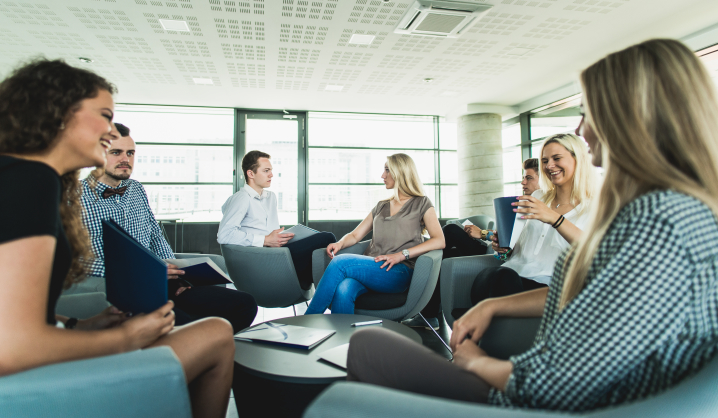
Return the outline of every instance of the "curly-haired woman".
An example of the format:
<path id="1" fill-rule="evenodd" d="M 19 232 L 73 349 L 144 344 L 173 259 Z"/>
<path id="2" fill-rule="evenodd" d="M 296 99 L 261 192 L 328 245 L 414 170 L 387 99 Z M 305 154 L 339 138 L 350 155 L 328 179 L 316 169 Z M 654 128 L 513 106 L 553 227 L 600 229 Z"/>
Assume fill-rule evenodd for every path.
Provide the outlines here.
<path id="1" fill-rule="evenodd" d="M 72 67 L 61 61 L 37 60 L 16 70 L 0 84 L 0 218 L 4 224 L 0 231 L 0 315 L 0 361 L 0 376 L 49 364 L 100 356 L 163 345 L 171 346 L 183 366 L 189 387 L 193 411 L 196 416 L 225 416 L 232 377 L 234 345 L 230 323 L 218 318 L 209 318 L 175 330 L 171 301 L 154 312 L 127 319 L 112 307 L 95 317 L 73 324 L 66 318 L 55 314 L 55 305 L 63 287 L 82 280 L 84 275 L 82 258 L 91 257 L 88 238 L 81 222 L 80 190 L 78 186 L 79 169 L 90 166 L 103 167 L 111 144 L 114 86 L 92 72 Z"/>

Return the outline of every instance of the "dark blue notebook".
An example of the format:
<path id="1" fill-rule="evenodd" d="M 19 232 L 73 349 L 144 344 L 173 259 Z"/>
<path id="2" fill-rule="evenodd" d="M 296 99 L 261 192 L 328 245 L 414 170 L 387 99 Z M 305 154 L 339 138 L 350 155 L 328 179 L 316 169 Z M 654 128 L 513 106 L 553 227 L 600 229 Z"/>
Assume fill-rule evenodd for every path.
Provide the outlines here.
<path id="1" fill-rule="evenodd" d="M 513 210 L 515 207 L 510 205 L 518 200 L 516 196 L 511 196 L 509 197 L 503 197 L 494 199 L 494 206 L 496 218 L 496 230 L 498 235 L 499 247 L 509 247 L 511 240 L 516 214 Z"/>
<path id="2" fill-rule="evenodd" d="M 130 312 L 135 314 L 152 312 L 167 303 L 167 264 L 138 242 L 113 220 L 102 220 L 107 300 L 123 312 Z"/>

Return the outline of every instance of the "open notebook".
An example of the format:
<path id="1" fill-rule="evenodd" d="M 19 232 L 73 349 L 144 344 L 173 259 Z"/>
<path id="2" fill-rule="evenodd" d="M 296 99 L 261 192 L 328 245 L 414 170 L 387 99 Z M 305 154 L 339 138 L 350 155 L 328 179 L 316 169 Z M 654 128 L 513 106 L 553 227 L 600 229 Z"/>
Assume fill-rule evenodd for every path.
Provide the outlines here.
<path id="1" fill-rule="evenodd" d="M 227 274 L 208 257 L 196 257 L 198 258 L 180 259 L 166 259 L 163 261 L 176 265 L 186 273 L 179 278 L 193 286 L 199 286 L 234 283 Z"/>
<path id="2" fill-rule="evenodd" d="M 262 342 L 282 345 L 309 350 L 313 348 L 323 341 L 332 336 L 336 331 L 332 330 L 320 329 L 269 322 L 266 322 L 235 334 L 235 339 L 242 341 Z"/>

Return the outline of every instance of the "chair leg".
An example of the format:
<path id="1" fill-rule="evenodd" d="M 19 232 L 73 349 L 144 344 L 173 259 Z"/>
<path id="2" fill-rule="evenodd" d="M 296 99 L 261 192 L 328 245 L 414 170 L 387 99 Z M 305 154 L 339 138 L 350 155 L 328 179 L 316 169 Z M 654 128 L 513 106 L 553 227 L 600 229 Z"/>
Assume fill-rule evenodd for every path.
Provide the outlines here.
<path id="1" fill-rule="evenodd" d="M 296 309 L 295 305 L 292 305 L 293 310 L 294 312 L 294 316 L 297 316 Z"/>
<path id="2" fill-rule="evenodd" d="M 449 361 L 453 360 L 453 355 L 452 351 L 448 345 L 443 339 L 431 325 L 421 313 L 418 314 L 427 325 L 430 330 L 431 330 L 447 349 L 451 356 L 451 360 Z"/>

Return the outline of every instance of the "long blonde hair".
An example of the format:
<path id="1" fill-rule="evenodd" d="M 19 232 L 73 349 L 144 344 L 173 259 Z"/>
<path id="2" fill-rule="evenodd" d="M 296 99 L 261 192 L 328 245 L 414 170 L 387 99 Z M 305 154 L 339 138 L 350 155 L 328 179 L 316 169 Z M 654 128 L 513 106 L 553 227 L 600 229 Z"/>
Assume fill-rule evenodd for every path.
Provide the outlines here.
<path id="1" fill-rule="evenodd" d="M 568 261 L 560 303 L 562 309 L 583 289 L 593 259 L 609 227 L 621 208 L 640 195 L 653 190 L 670 189 L 695 197 L 705 203 L 718 217 L 718 105 L 714 86 L 705 68 L 692 51 L 680 42 L 674 40 L 658 39 L 644 42 L 608 56 L 589 67 L 580 75 L 584 94 L 585 122 L 593 129 L 599 145 L 605 171 L 603 185 L 590 223 Z"/>
<path id="2" fill-rule="evenodd" d="M 550 179 L 545 173 L 545 166 L 543 160 L 543 151 L 548 144 L 556 143 L 564 147 L 572 156 L 576 163 L 573 179 L 572 190 L 570 197 L 571 204 L 575 206 L 582 202 L 586 202 L 596 195 L 597 190 L 596 171 L 591 162 L 587 147 L 583 140 L 574 134 L 566 133 L 552 135 L 546 139 L 542 146 L 539 161 L 540 166 L 539 173 L 539 180 L 541 187 L 545 192 L 542 201 L 550 206 L 557 196 L 557 189 Z M 579 212 L 584 212 L 588 205 L 581 206 Z"/>
<path id="3" fill-rule="evenodd" d="M 399 202 L 399 192 L 407 196 L 414 197 L 420 197 L 425 195 L 422 183 L 419 177 L 417 168 L 412 158 L 406 154 L 402 153 L 397 153 L 387 157 L 387 166 L 392 177 L 395 183 L 393 190 L 393 196 L 385 201 L 395 199 Z"/>

